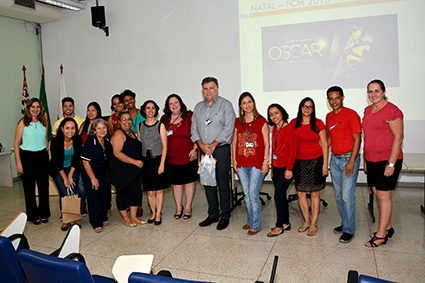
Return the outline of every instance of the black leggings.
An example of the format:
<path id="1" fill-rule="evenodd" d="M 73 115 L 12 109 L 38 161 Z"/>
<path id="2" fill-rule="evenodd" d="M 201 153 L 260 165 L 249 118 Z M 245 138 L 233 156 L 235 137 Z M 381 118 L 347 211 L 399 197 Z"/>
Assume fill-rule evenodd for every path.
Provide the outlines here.
<path id="1" fill-rule="evenodd" d="M 141 205 L 142 195 L 141 178 L 142 177 L 138 176 L 131 182 L 126 186 L 121 188 L 116 188 L 116 203 L 118 210 L 125 210 L 130 206 L 139 206 Z"/>

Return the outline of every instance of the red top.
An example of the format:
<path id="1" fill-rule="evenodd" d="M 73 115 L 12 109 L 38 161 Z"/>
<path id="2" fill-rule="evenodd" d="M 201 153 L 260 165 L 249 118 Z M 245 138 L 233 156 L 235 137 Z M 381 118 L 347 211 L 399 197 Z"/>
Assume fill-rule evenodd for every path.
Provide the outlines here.
<path id="1" fill-rule="evenodd" d="M 335 114 L 333 111 L 328 113 L 326 117 L 326 126 L 327 132 L 330 137 L 331 144 L 331 150 L 333 154 L 341 154 L 351 152 L 353 148 L 354 144 L 354 140 L 353 135 L 362 131 L 361 127 L 360 118 L 358 114 L 353 110 L 349 108 L 343 107 L 339 113 Z"/>
<path id="2" fill-rule="evenodd" d="M 263 117 L 257 117 L 254 121 L 250 123 L 246 123 L 242 124 L 238 118 L 236 118 L 235 123 L 235 127 L 237 130 L 236 159 L 237 165 L 238 168 L 243 167 L 255 167 L 258 169 L 262 170 L 262 166 L 264 159 L 264 153 L 265 149 L 264 140 L 262 132 L 262 129 L 267 120 Z"/>
<path id="3" fill-rule="evenodd" d="M 401 110 L 395 105 L 390 102 L 387 103 L 382 109 L 375 113 L 371 113 L 372 105 L 365 108 L 362 124 L 364 132 L 364 156 L 367 161 L 372 162 L 384 161 L 388 160 L 391 154 L 392 146 L 394 139 L 392 132 L 389 125 L 389 121 L 393 121 L 399 118 L 403 120 L 404 116 Z M 401 149 L 397 159 L 403 159 L 403 153 Z"/>
<path id="4" fill-rule="evenodd" d="M 272 157 L 272 167 L 282 168 L 286 167 L 286 171 L 292 171 L 293 166 L 295 162 L 296 154 L 296 136 L 294 127 L 290 124 L 288 124 L 279 130 L 273 126 L 271 139 Z"/>
<path id="5" fill-rule="evenodd" d="M 189 111 L 186 117 L 182 119 L 179 123 L 175 124 L 176 123 L 171 124 L 171 121 L 163 116 L 161 119 L 167 131 L 168 138 L 168 142 L 167 159 L 169 164 L 176 165 L 182 165 L 190 163 L 189 156 L 190 151 L 193 149 L 193 143 L 191 140 L 191 123 L 192 113 L 193 112 Z M 170 131 L 173 133 L 170 135 Z"/>
<path id="6" fill-rule="evenodd" d="M 112 127 L 111 131 L 112 130 L 114 132 L 118 129 L 119 125 L 118 122 L 118 118 L 117 113 L 113 113 L 110 117 L 111 117 Z"/>
<path id="7" fill-rule="evenodd" d="M 322 148 L 320 144 L 320 138 L 319 133 L 312 132 L 310 124 L 301 125 L 299 128 L 295 128 L 296 123 L 296 119 L 293 119 L 290 123 L 295 129 L 297 145 L 297 150 L 296 159 L 301 160 L 311 160 L 319 157 L 323 155 Z M 326 128 L 322 120 L 316 118 L 316 124 L 320 132 Z"/>

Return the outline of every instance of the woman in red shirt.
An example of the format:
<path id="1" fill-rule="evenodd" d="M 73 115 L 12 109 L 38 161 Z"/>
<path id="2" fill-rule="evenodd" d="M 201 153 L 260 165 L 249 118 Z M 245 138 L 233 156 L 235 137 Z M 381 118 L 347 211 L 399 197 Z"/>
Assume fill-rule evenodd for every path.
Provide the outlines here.
<path id="1" fill-rule="evenodd" d="M 192 217 L 192 204 L 196 189 L 196 182 L 200 176 L 197 173 L 198 168 L 197 157 L 197 145 L 191 141 L 191 129 L 192 111 L 188 110 L 186 106 L 179 95 L 175 94 L 171 94 L 166 98 L 164 109 L 164 114 L 160 119 L 167 130 L 168 143 L 167 160 L 169 168 L 170 176 L 176 208 L 174 218 L 178 219 L 182 218 L 186 220 Z M 185 193 L 186 203 L 185 208 L 182 203 L 183 195 L 183 190 Z"/>
<path id="2" fill-rule="evenodd" d="M 364 132 L 364 157 L 365 161 L 364 168 L 367 173 L 367 178 L 368 186 L 371 187 L 378 201 L 379 215 L 379 220 L 378 231 L 371 234 L 372 239 L 364 244 L 368 247 L 376 247 L 382 244 L 386 244 L 387 240 L 392 237 L 394 233 L 394 229 L 391 224 L 392 202 L 392 190 L 394 190 L 402 167 L 403 153 L 401 147 L 404 136 L 403 129 L 403 120 L 404 116 L 401 110 L 395 105 L 387 101 L 385 86 L 383 82 L 379 80 L 372 80 L 367 87 L 369 100 L 373 103 L 364 109 L 364 114 L 362 125 Z"/>
<path id="3" fill-rule="evenodd" d="M 285 109 L 280 104 L 271 104 L 268 108 L 268 121 L 269 125 L 273 126 L 271 143 L 272 151 L 272 159 L 271 163 L 272 173 L 272 178 L 275 189 L 274 197 L 276 205 L 276 210 L 277 218 L 275 227 L 266 235 L 269 237 L 274 237 L 280 235 L 286 230 L 291 230 L 291 225 L 289 221 L 289 209 L 287 197 L 287 190 L 291 183 L 293 176 L 292 169 L 295 161 L 296 153 L 296 139 L 294 127 L 288 123 L 288 115 Z"/>
<path id="4" fill-rule="evenodd" d="M 233 168 L 237 173 L 243 188 L 245 201 L 247 210 L 247 224 L 243 225 L 242 230 L 248 230 L 247 235 L 256 235 L 261 229 L 261 208 L 259 194 L 262 182 L 269 169 L 269 129 L 266 119 L 259 114 L 253 96 L 248 92 L 243 92 L 239 98 L 239 118 L 235 120 L 235 129 L 232 144 Z"/>
<path id="5" fill-rule="evenodd" d="M 301 233 L 307 231 L 307 236 L 314 236 L 317 232 L 317 222 L 320 209 L 320 191 L 326 186 L 326 177 L 328 174 L 328 144 L 325 126 L 322 120 L 316 118 L 314 101 L 311 98 L 307 97 L 300 102 L 298 110 L 297 118 L 292 120 L 291 123 L 295 128 L 297 143 L 296 161 L 293 169 L 294 175 L 295 185 L 298 197 L 298 201 L 304 220 L 304 224 L 297 231 Z M 309 207 L 307 199 L 307 193 L 311 194 L 311 217 L 310 219 Z"/>

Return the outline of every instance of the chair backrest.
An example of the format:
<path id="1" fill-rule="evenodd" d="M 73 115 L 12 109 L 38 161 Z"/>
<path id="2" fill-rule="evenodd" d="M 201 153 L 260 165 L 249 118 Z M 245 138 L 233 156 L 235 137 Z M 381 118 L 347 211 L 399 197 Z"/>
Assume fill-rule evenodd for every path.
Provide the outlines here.
<path id="1" fill-rule="evenodd" d="M 29 282 L 34 283 L 54 283 L 58 282 L 63 283 L 93 283 L 94 281 L 85 263 L 73 260 L 65 259 L 43 254 L 38 252 L 24 249 L 17 254 L 18 258 L 24 272 Z"/>
<path id="2" fill-rule="evenodd" d="M 358 281 L 360 283 L 393 283 L 393 281 L 389 281 L 382 279 L 365 275 L 364 276 L 363 274 L 359 276 Z"/>
<path id="3" fill-rule="evenodd" d="M 131 273 L 128 279 L 128 283 L 208 283 L 205 281 L 196 281 L 181 279 L 174 278 L 156 275 L 144 273 L 134 272 L 132 273 Z"/>
<path id="4" fill-rule="evenodd" d="M 8 237 L 15 234 L 23 234 L 27 220 L 27 216 L 25 213 L 21 212 L 11 221 L 10 221 L 8 225 L 0 233 L 1 236 Z M 14 245 L 15 250 L 17 250 L 20 242 L 19 238 L 15 239 L 17 240 L 12 241 L 13 247 Z"/>
<path id="5" fill-rule="evenodd" d="M 79 253 L 80 239 L 80 227 L 77 225 L 73 225 L 71 229 L 69 230 L 60 247 L 60 248 L 55 251 L 50 255 L 53 255 L 62 258 L 64 258 L 71 254 Z"/>
<path id="6" fill-rule="evenodd" d="M 16 282 L 21 283 L 25 282 L 25 276 L 23 271 L 20 265 L 18 260 L 17 253 L 10 240 L 6 237 L 0 235 L 0 274 L 2 282 Z"/>

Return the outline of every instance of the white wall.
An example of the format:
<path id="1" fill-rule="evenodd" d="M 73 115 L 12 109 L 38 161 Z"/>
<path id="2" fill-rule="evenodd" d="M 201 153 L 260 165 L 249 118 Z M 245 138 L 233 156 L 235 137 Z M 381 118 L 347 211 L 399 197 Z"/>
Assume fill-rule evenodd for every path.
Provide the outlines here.
<path id="1" fill-rule="evenodd" d="M 43 35 L 44 61 L 47 75 L 46 84 L 51 112 L 55 111 L 58 98 L 59 80 L 59 66 L 63 63 L 67 89 L 67 94 L 75 99 L 78 114 L 84 117 L 86 105 L 94 99 L 101 104 L 104 114 L 109 113 L 110 97 L 128 87 L 137 93 L 137 104 L 141 105 L 146 99 L 155 99 L 161 107 L 169 93 L 179 93 L 191 110 L 202 97 L 200 82 L 204 76 L 215 76 L 219 79 L 221 95 L 235 102 L 240 93 L 238 19 L 237 1 L 177 1 L 173 0 L 149 1 L 132 0 L 122 1 L 105 1 L 98 2 L 106 7 L 106 20 L 110 30 L 110 36 L 106 37 L 103 31 L 91 26 L 90 6 L 94 6 L 96 1 L 91 1 L 87 10 L 79 12 L 64 12 L 61 21 L 43 24 Z"/>

